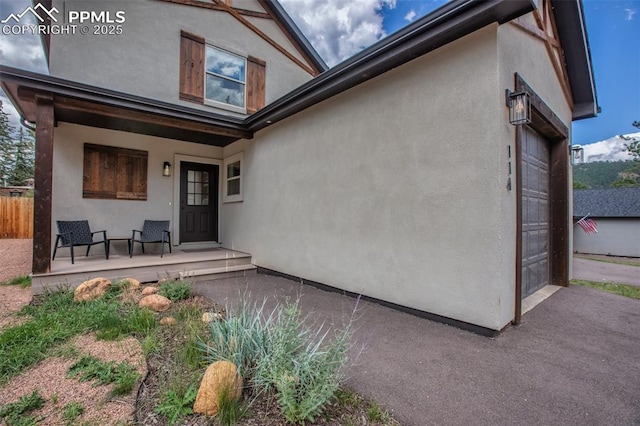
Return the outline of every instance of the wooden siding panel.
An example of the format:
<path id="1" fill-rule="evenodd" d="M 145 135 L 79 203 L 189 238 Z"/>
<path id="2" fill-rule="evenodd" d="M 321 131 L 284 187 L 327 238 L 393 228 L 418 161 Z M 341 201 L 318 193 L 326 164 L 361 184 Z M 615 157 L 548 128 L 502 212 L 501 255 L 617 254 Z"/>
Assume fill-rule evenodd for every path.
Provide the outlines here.
<path id="1" fill-rule="evenodd" d="M 34 199 L 25 197 L 3 197 L 0 197 L 0 239 L 27 239 L 33 237 L 33 221 Z"/>
<path id="2" fill-rule="evenodd" d="M 202 103 L 204 102 L 204 75 L 205 43 L 204 38 L 198 36 L 181 30 L 180 55 L 180 98 L 186 100 Z"/>
<path id="3" fill-rule="evenodd" d="M 250 56 L 247 59 L 247 113 L 252 114 L 260 110 L 265 106 L 266 86 L 266 64 L 263 60 Z"/>
<path id="4" fill-rule="evenodd" d="M 84 149 L 83 198 L 147 200 L 147 172 L 148 152 L 136 150 L 89 144 L 85 143 Z"/>

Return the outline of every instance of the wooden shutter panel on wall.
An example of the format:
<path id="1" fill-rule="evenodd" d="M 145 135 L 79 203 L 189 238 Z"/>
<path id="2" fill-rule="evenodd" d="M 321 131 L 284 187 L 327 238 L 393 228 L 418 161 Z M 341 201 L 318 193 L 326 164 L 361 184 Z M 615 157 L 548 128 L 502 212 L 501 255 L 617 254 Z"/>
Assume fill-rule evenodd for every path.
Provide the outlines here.
<path id="1" fill-rule="evenodd" d="M 204 72 L 205 50 L 205 40 L 201 37 L 181 30 L 180 51 L 180 99 L 204 103 Z"/>
<path id="2" fill-rule="evenodd" d="M 263 60 L 250 56 L 247 59 L 247 79 L 246 83 L 247 97 L 247 104 L 246 108 L 248 114 L 252 114 L 263 108 L 265 105 L 265 88 L 266 64 Z"/>
<path id="3" fill-rule="evenodd" d="M 144 151 L 84 143 L 83 194 L 83 198 L 106 199 L 147 200 L 147 174 L 148 152 Z"/>

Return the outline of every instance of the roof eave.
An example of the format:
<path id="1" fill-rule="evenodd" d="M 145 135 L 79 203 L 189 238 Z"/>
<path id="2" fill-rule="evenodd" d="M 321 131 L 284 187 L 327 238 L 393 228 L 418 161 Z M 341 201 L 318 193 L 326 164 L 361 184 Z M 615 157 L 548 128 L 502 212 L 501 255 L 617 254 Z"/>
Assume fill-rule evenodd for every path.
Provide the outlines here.
<path id="1" fill-rule="evenodd" d="M 338 65 L 270 104 L 245 120 L 250 130 L 255 131 L 259 130 L 346 90 L 473 32 L 494 22 L 503 23 L 532 11 L 535 7 L 531 0 L 455 0 Z"/>
<path id="2" fill-rule="evenodd" d="M 574 102 L 573 121 L 577 120 L 595 117 L 600 111 L 597 101 L 595 82 L 588 37 L 581 0 L 551 0 L 552 8 L 557 25 L 558 33 L 565 57 L 565 62 Z"/>

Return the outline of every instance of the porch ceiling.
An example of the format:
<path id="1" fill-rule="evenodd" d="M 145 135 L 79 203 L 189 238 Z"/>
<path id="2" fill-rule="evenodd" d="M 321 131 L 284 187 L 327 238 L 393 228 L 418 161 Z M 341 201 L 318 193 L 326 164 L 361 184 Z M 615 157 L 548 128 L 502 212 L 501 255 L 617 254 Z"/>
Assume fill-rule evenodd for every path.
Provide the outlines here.
<path id="1" fill-rule="evenodd" d="M 56 123 L 60 121 L 96 127 L 130 132 L 217 146 L 225 146 L 241 138 L 251 139 L 254 134 L 244 128 L 240 119 L 234 119 L 135 96 L 28 72 L 8 67 L 0 66 L 0 77 L 2 88 L 16 107 L 23 118 L 32 122 L 36 122 L 36 97 L 41 95 L 53 98 Z"/>

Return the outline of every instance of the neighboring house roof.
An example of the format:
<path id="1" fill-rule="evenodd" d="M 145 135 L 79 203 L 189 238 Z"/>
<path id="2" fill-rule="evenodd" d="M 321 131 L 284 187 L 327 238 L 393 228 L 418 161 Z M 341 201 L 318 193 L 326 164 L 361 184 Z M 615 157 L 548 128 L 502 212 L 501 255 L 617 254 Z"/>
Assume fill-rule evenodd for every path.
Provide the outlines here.
<path id="1" fill-rule="evenodd" d="M 587 215 L 597 218 L 640 218 L 640 187 L 632 188 L 591 189 L 583 190 L 573 190 L 573 205 L 574 217 L 583 217 Z"/>
<path id="2" fill-rule="evenodd" d="M 57 120 L 172 138 L 176 138 L 176 127 L 171 125 L 171 121 L 159 122 L 148 116 L 155 113 L 170 119 L 182 118 L 196 122 L 188 130 L 193 133 L 181 131 L 182 139 L 222 146 L 227 145 L 241 138 L 251 138 L 253 133 L 268 126 L 460 38 L 494 22 L 504 23 L 535 9 L 532 0 L 453 0 L 442 7 L 323 73 L 243 120 L 174 105 L 123 93 L 7 67 L 0 66 L 0 78 L 3 87 L 22 116 L 31 122 L 35 120 L 33 91 L 43 91 L 53 94 Z M 597 104 L 590 58 L 580 0 L 553 1 L 554 8 L 558 7 L 555 18 L 566 55 L 567 69 L 575 103 L 581 107 L 580 119 L 596 115 Z M 292 25 L 284 10 L 279 6 L 270 5 L 270 10 Z M 133 112 L 131 116 L 101 109 L 103 105 L 113 108 L 122 108 Z M 84 107 L 80 107 L 71 99 L 82 99 Z M 88 102 L 94 106 L 91 111 L 87 111 Z M 107 120 L 100 119 L 103 115 L 111 118 Z M 57 102 L 58 97 L 67 102 Z M 211 135 L 220 135 L 213 140 Z"/>

